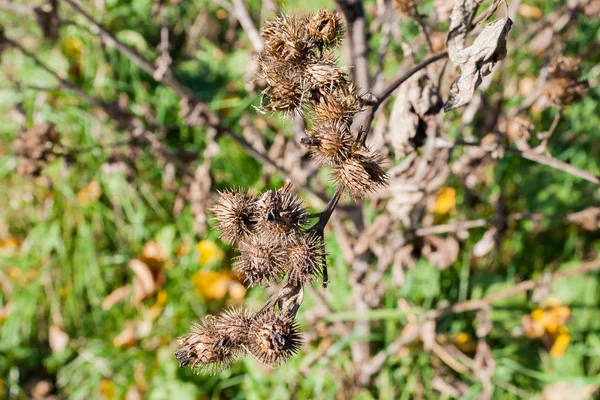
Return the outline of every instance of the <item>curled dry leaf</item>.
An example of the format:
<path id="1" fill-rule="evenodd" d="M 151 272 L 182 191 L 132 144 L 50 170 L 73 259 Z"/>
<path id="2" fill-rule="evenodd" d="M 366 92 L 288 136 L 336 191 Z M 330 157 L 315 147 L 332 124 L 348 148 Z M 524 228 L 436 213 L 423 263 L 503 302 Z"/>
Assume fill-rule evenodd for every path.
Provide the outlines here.
<path id="1" fill-rule="evenodd" d="M 506 45 L 506 40 L 513 21 L 509 18 L 498 19 L 487 25 L 478 36 L 472 45 L 465 48 L 465 39 L 469 30 L 471 15 L 482 0 L 457 0 L 451 15 L 451 23 L 447 43 L 449 57 L 452 63 L 460 68 L 460 73 L 457 79 L 451 85 L 448 99 L 444 105 L 445 112 L 458 108 L 468 103 L 472 97 L 476 88 L 482 83 L 482 78 L 490 74 L 495 64 L 506 57 L 507 52 Z"/>
<path id="2" fill-rule="evenodd" d="M 496 242 L 497 232 L 497 227 L 492 227 L 484 233 L 483 237 L 476 243 L 473 249 L 473 256 L 478 257 L 482 257 L 489 253 L 493 249 Z"/>
<path id="3" fill-rule="evenodd" d="M 428 260 L 432 264 L 441 270 L 448 268 L 453 262 L 457 260 L 459 252 L 459 242 L 453 237 L 442 238 L 437 236 L 429 236 L 425 238 L 425 245 L 423 248 L 422 253 Z"/>
<path id="4" fill-rule="evenodd" d="M 155 289 L 155 284 L 152 272 L 147 264 L 138 259 L 134 259 L 129 262 L 129 266 L 135 275 L 133 286 L 133 297 L 134 303 L 138 303 L 153 294 Z"/>
<path id="5" fill-rule="evenodd" d="M 116 289 L 112 292 L 103 300 L 102 305 L 103 310 L 107 310 L 111 308 L 115 305 L 124 300 L 130 295 L 131 291 L 131 285 L 125 285 Z"/>
<path id="6" fill-rule="evenodd" d="M 442 108 L 442 100 L 435 85 L 429 78 L 425 71 L 420 71 L 401 85 L 390 117 L 390 129 L 391 141 L 395 151 L 397 159 L 422 146 L 428 133 L 435 125 L 435 117 Z"/>
<path id="7" fill-rule="evenodd" d="M 52 325 L 49 329 L 49 334 L 48 338 L 49 342 L 49 345 L 52 350 L 56 352 L 60 352 L 64 351 L 67 347 L 69 343 L 70 338 L 68 334 L 62 330 L 62 328 L 56 325 Z"/>

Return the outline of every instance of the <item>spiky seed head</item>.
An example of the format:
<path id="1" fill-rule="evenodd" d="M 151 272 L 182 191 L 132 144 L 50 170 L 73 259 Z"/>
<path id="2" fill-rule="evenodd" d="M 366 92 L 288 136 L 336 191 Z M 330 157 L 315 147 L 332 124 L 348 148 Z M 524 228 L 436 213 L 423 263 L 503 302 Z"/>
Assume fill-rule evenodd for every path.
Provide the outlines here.
<path id="1" fill-rule="evenodd" d="M 296 66 L 302 63 L 310 53 L 311 46 L 306 37 L 306 28 L 307 20 L 305 16 L 294 14 L 284 14 L 271 21 L 266 21 L 262 30 L 262 34 L 265 44 L 265 52 L 271 56 L 274 62 L 291 66 Z"/>
<path id="2" fill-rule="evenodd" d="M 312 234 L 299 234 L 292 239 L 287 248 L 287 256 L 289 272 L 289 280 L 295 284 L 300 285 L 306 283 L 312 283 L 314 279 L 322 276 L 324 270 L 326 261 L 326 255 L 323 241 L 318 235 Z"/>
<path id="3" fill-rule="evenodd" d="M 589 84 L 587 80 L 582 81 L 566 79 L 567 78 L 559 78 L 557 79 L 553 79 L 548 82 L 545 89 L 546 94 L 550 103 L 551 104 L 558 107 L 563 107 L 571 104 L 585 97 L 589 91 Z"/>
<path id="4" fill-rule="evenodd" d="M 563 78 L 571 80 L 575 80 L 579 78 L 580 72 L 581 58 L 573 57 L 561 56 L 552 60 L 548 67 L 548 71 L 550 78 L 555 79 Z"/>
<path id="5" fill-rule="evenodd" d="M 306 132 L 309 139 L 302 142 L 309 147 L 312 155 L 321 165 L 334 166 L 344 161 L 351 155 L 354 142 L 354 138 L 346 121 L 342 119 L 334 120 L 328 120 L 316 121 L 314 126 Z"/>
<path id="6" fill-rule="evenodd" d="M 238 345 L 237 338 L 227 332 L 214 316 L 207 316 L 192 327 L 193 331 L 179 339 L 180 349 L 176 351 L 174 355 L 179 362 L 180 368 L 188 364 L 196 371 L 213 374 L 224 368 L 235 360 L 242 350 Z"/>
<path id="7" fill-rule="evenodd" d="M 310 18 L 307 27 L 307 36 L 314 45 L 321 48 L 324 47 L 331 47 L 339 45 L 344 35 L 345 30 L 344 25 L 337 13 L 328 10 L 324 9 L 319 11 Z"/>
<path id="8" fill-rule="evenodd" d="M 241 190 L 233 190 L 221 192 L 218 202 L 211 210 L 213 212 L 218 223 L 218 228 L 222 231 L 221 238 L 230 243 L 234 243 L 249 235 L 254 229 L 255 223 L 258 218 L 257 211 L 256 200 Z"/>
<path id="9" fill-rule="evenodd" d="M 266 104 L 261 106 L 264 110 L 272 112 L 282 112 L 284 116 L 292 116 L 296 113 L 302 113 L 302 105 L 306 91 L 302 83 L 294 79 L 289 78 L 277 73 L 267 76 L 267 82 L 268 86 L 262 91 L 262 97 L 267 99 Z"/>
<path id="10" fill-rule="evenodd" d="M 215 323 L 223 333 L 223 334 L 227 336 L 234 347 L 241 348 L 246 345 L 248 338 L 248 332 L 253 316 L 253 314 L 248 310 L 244 308 L 230 308 L 218 315 Z"/>
<path id="11" fill-rule="evenodd" d="M 248 349 L 251 354 L 264 364 L 272 366 L 278 365 L 286 361 L 292 356 L 297 353 L 302 343 L 302 338 L 298 327 L 295 321 L 292 317 L 284 315 L 281 311 L 270 310 L 256 317 L 251 324 L 248 337 Z"/>
<path id="12" fill-rule="evenodd" d="M 336 65 L 335 60 L 326 58 L 320 58 L 306 65 L 302 72 L 305 80 L 312 93 L 310 98 L 321 99 L 327 95 L 333 95 L 337 88 L 348 84 L 348 76 L 347 69 L 348 68 Z"/>
<path id="13" fill-rule="evenodd" d="M 301 200 L 296 195 L 291 192 L 291 184 L 288 180 L 285 185 L 276 191 L 269 190 L 263 194 L 257 202 L 259 218 L 257 225 L 257 232 L 263 235 L 273 235 L 273 237 L 285 237 L 290 234 L 299 231 L 306 222 L 306 211 Z"/>
<path id="14" fill-rule="evenodd" d="M 352 95 L 348 96 L 341 93 L 341 88 L 337 88 L 331 93 L 319 93 L 319 100 L 311 102 L 312 112 L 311 116 L 316 122 L 332 120 L 344 120 L 347 124 L 351 124 L 353 118 L 360 108 L 358 102 L 358 98 Z"/>
<path id="15" fill-rule="evenodd" d="M 381 166 L 383 159 L 380 154 L 365 147 L 361 147 L 354 150 L 352 156 L 338 165 L 333 170 L 333 178 L 338 184 L 354 198 L 361 198 L 387 184 L 388 176 Z"/>
<path id="16" fill-rule="evenodd" d="M 276 237 L 269 235 L 264 235 L 255 234 L 242 241 L 239 247 L 240 255 L 234 263 L 233 269 L 252 287 L 256 285 L 267 286 L 280 280 L 284 273 L 284 264 L 286 257 L 286 253 L 281 241 Z"/>

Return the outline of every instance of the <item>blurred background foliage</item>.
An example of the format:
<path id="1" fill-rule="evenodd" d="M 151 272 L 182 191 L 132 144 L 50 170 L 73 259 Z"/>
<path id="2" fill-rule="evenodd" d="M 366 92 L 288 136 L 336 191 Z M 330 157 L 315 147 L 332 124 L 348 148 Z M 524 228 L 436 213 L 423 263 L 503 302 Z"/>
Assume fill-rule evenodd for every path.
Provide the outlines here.
<path id="1" fill-rule="evenodd" d="M 490 200 L 502 194 L 506 213 L 541 213 L 549 218 L 511 221 L 496 252 L 477 258 L 472 256 L 473 248 L 481 239 L 486 229 L 471 229 L 451 267 L 441 270 L 422 257 L 405 275 L 402 287 L 389 284 L 383 308 L 360 316 L 372 320 L 371 337 L 321 335 L 331 321 L 352 320 L 348 272 L 333 232 L 326 237 L 331 281 L 327 294 L 333 311 L 323 320 L 311 320 L 310 309 L 318 303 L 310 291 L 298 318 L 311 337 L 319 337 L 283 366 L 271 371 L 247 357 L 215 376 L 196 375 L 188 368 L 179 369 L 173 355 L 177 337 L 187 332 L 190 322 L 228 306 L 243 304 L 256 310 L 268 295 L 262 289 L 247 290 L 230 270 L 233 253 L 210 227 L 205 235 L 196 235 L 189 203 L 175 213 L 180 176 L 165 182 L 164 169 L 148 147 L 141 147 L 134 160 L 133 175 L 109 169 L 125 135 L 109 117 L 69 90 L 58 88 L 54 78 L 17 50 L 7 49 L 1 55 L 0 84 L 0 398 L 255 399 L 287 399 L 295 388 L 298 398 L 343 398 L 344 386 L 352 381 L 349 343 L 368 338 L 374 351 L 385 348 L 398 336 L 411 317 L 397 305 L 404 300 L 422 311 L 489 294 L 522 280 L 541 277 L 544 272 L 564 269 L 600 255 L 600 232 L 554 218 L 598 204 L 600 193 L 597 185 L 509 154 L 487 169 L 474 194 L 452 177 L 434 201 L 433 211 L 437 224 L 457 218 L 487 218 L 496 212 Z M 548 302 L 539 305 L 523 293 L 494 304 L 489 315 L 494 325 L 488 339 L 495 360 L 494 399 L 531 398 L 556 382 L 600 386 L 600 275 L 571 276 L 552 285 Z M 73 22 L 62 25 L 57 40 L 45 39 L 35 17 L 0 8 L 0 26 L 12 37 L 71 82 L 105 102 L 121 102 L 137 116 L 159 127 L 168 148 L 203 152 L 207 130 L 182 126 L 178 97 L 113 48 L 104 46 L 67 7 L 60 14 Z M 247 91 L 247 68 L 253 57 L 247 36 L 217 1 L 181 0 L 164 7 L 172 38 L 171 56 L 175 75 L 222 116 L 229 129 L 241 135 L 240 118 L 249 115 L 271 145 L 277 132 L 291 132 L 291 124 L 277 117 L 257 115 L 251 107 L 260 103 L 257 91 Z M 565 109 L 549 145 L 554 157 L 600 175 L 599 89 L 593 83 L 589 96 Z M 351 394 L 356 398 L 444 398 L 428 384 L 435 376 L 438 360 L 416 343 L 389 358 L 371 386 Z M 151 0 L 83 2 L 85 7 L 121 40 L 152 60 L 157 58 L 161 24 Z M 264 173 L 261 165 L 230 139 L 223 137 L 210 167 L 215 189 L 242 187 L 257 191 L 279 186 L 285 177 Z M 43 123 L 53 124 L 66 148 L 79 150 L 67 159 L 58 156 L 35 178 L 19 176 L 12 142 L 18 131 Z M 508 106 L 523 102 L 544 61 L 543 54 L 533 54 L 527 46 L 510 50 L 516 52 L 502 63 L 502 70 L 484 97 L 489 99 L 512 84 Z M 436 328 L 439 343 L 450 342 L 467 355 L 475 354 L 477 321 L 474 312 L 443 317 Z M 600 21 L 581 14 L 563 37 L 564 54 L 578 56 L 600 37 Z M 510 37 L 514 39 L 530 25 L 566 1 L 524 0 Z M 392 78 L 404 57 L 401 45 L 391 42 L 385 60 L 384 76 Z M 335 6 L 328 0 L 285 1 L 281 7 L 289 12 Z M 539 130 L 549 128 L 557 109 L 531 109 L 527 115 Z M 583 60 L 584 77 L 597 84 L 600 52 Z M 476 398 L 483 388 L 471 375 L 452 372 L 468 386 L 463 398 Z M 408 43 L 420 33 L 415 20 L 401 19 L 401 32 Z M 450 132 L 461 130 L 459 109 L 445 116 Z M 259 0 L 247 3 L 254 20 L 265 17 Z M 434 12 L 433 1 L 422 1 L 419 10 L 426 15 Z M 372 48 L 378 48 L 380 32 L 370 36 Z M 29 9 L 31 1 L 8 2 Z M 436 31 L 446 32 L 448 24 L 440 23 Z M 325 359 L 312 363 L 327 348 Z M 364 1 L 369 12 L 376 2 Z M 368 208 L 374 218 L 378 209 Z"/>

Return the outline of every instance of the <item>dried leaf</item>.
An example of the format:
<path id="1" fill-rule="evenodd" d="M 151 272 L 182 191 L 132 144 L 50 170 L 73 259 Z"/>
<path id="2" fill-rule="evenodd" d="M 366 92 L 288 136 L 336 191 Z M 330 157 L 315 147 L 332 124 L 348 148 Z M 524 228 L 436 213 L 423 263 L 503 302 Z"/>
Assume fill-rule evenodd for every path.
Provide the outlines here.
<path id="1" fill-rule="evenodd" d="M 453 64 L 459 67 L 461 72 L 458 77 L 451 85 L 448 99 L 444 105 L 445 113 L 468 103 L 472 97 L 476 88 L 481 84 L 483 77 L 490 74 L 495 64 L 506 57 L 507 52 L 506 45 L 506 39 L 512 25 L 512 20 L 508 18 L 499 19 L 487 25 L 482 31 L 471 46 L 465 48 L 465 41 L 472 9 L 478 1 L 458 1 L 452 13 L 450 30 L 447 43 L 449 57 Z"/>
<path id="2" fill-rule="evenodd" d="M 62 330 L 58 325 L 52 325 L 49 330 L 48 341 L 49 339 L 49 345 L 52 350 L 56 352 L 60 352 L 64 351 L 67 347 L 69 343 L 70 338 L 68 334 Z"/>
<path id="3" fill-rule="evenodd" d="M 155 282 L 151 270 L 147 264 L 138 259 L 134 259 L 129 262 L 129 267 L 131 268 L 135 275 L 133 286 L 133 297 L 134 303 L 138 303 L 153 294 L 155 289 Z"/>
<path id="4" fill-rule="evenodd" d="M 111 308 L 115 305 L 124 300 L 130 295 L 131 291 L 131 285 L 125 285 L 116 289 L 112 292 L 103 300 L 102 305 L 103 310 L 107 310 Z"/>
<path id="5" fill-rule="evenodd" d="M 426 243 L 421 253 L 428 259 L 428 261 L 441 270 L 448 268 L 453 263 L 457 260 L 459 252 L 459 242 L 453 237 L 442 238 L 435 236 L 429 236 L 425 238 Z"/>
<path id="6" fill-rule="evenodd" d="M 584 230 L 594 231 L 600 228 L 600 207 L 589 207 L 579 212 L 571 214 L 566 218 L 567 221 L 575 223 L 582 227 Z"/>
<path id="7" fill-rule="evenodd" d="M 497 232 L 497 227 L 492 227 L 484 233 L 483 237 L 476 243 L 473 249 L 473 256 L 478 257 L 482 257 L 489 253 L 493 249 L 496 242 Z"/>
<path id="8" fill-rule="evenodd" d="M 389 123 L 391 139 L 398 160 L 408 153 L 422 146 L 429 130 L 433 128 L 435 121 L 435 117 L 442 108 L 442 101 L 437 88 L 424 71 L 420 71 L 401 85 L 395 100 Z"/>
<path id="9" fill-rule="evenodd" d="M 102 190 L 100 184 L 96 181 L 91 181 L 85 186 L 77 193 L 77 201 L 81 206 L 86 207 L 96 201 L 102 195 Z"/>
<path id="10" fill-rule="evenodd" d="M 543 400 L 562 400 L 566 399 L 573 400 L 584 400 L 591 399 L 594 394 L 598 392 L 598 385 L 592 385 L 576 384 L 568 382 L 558 382 L 548 385 L 543 391 L 542 396 Z"/>
<path id="11" fill-rule="evenodd" d="M 114 347 L 133 346 L 137 342 L 136 335 L 136 326 L 135 322 L 128 321 L 123 329 L 113 340 Z"/>

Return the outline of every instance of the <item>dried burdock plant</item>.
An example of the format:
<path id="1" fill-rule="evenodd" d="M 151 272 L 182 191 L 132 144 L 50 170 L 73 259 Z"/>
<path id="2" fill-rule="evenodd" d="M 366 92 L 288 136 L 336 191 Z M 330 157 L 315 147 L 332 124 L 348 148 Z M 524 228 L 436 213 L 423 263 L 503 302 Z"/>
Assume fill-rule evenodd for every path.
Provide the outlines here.
<path id="1" fill-rule="evenodd" d="M 257 221 L 258 215 L 256 200 L 240 190 L 224 191 L 220 195 L 220 201 L 210 210 L 213 212 L 218 223 L 218 227 L 221 231 L 221 238 L 227 242 L 234 243 L 246 237 L 252 232 Z"/>
<path id="2" fill-rule="evenodd" d="M 284 264 L 286 253 L 281 241 L 273 238 L 273 236 L 256 234 L 241 242 L 239 247 L 240 251 L 240 255 L 234 263 L 234 271 L 238 273 L 251 287 L 256 285 L 267 286 L 272 283 L 280 281 L 284 274 Z"/>
<path id="3" fill-rule="evenodd" d="M 344 190 L 353 198 L 361 198 L 387 184 L 387 175 L 381 166 L 383 156 L 369 148 L 351 130 L 353 120 L 361 108 L 361 100 L 346 68 L 337 64 L 337 60 L 331 51 L 340 44 L 345 28 L 336 13 L 326 9 L 309 15 L 281 15 L 263 27 L 264 51 L 259 55 L 260 77 L 268 85 L 262 92 L 261 111 L 280 112 L 285 116 L 301 113 L 311 119 L 305 136 L 301 141 L 320 164 L 331 168 L 333 179 L 339 188 L 321 213 L 308 215 L 302 200 L 293 192 L 289 180 L 279 189 L 252 196 L 240 190 L 222 192 L 213 210 L 222 239 L 235 245 L 239 253 L 232 267 L 249 286 L 266 286 L 284 283 L 253 316 L 246 312 L 235 312 L 215 317 L 205 317 L 193 332 L 180 340 L 181 348 L 174 354 L 182 366 L 188 364 L 201 371 L 214 372 L 235 359 L 240 353 L 247 352 L 265 364 L 273 366 L 283 363 L 299 350 L 302 341 L 295 317 L 302 302 L 304 286 L 322 278 L 324 288 L 328 280 L 324 234 L 324 229 Z M 306 226 L 310 218 L 319 218 L 313 226 Z"/>
<path id="4" fill-rule="evenodd" d="M 589 84 L 587 80 L 580 80 L 580 71 L 581 59 L 573 57 L 558 57 L 552 61 L 548 68 L 550 78 L 546 84 L 545 91 L 549 101 L 553 105 L 559 107 L 563 107 L 573 103 L 581 99 L 586 96 L 589 90 Z"/>
<path id="5" fill-rule="evenodd" d="M 292 356 L 297 353 L 302 343 L 302 339 L 297 325 L 293 317 L 286 315 L 281 311 L 270 310 L 256 317 L 251 323 L 248 335 L 248 348 L 249 352 L 264 364 L 273 366 L 278 365 L 286 361 Z"/>

